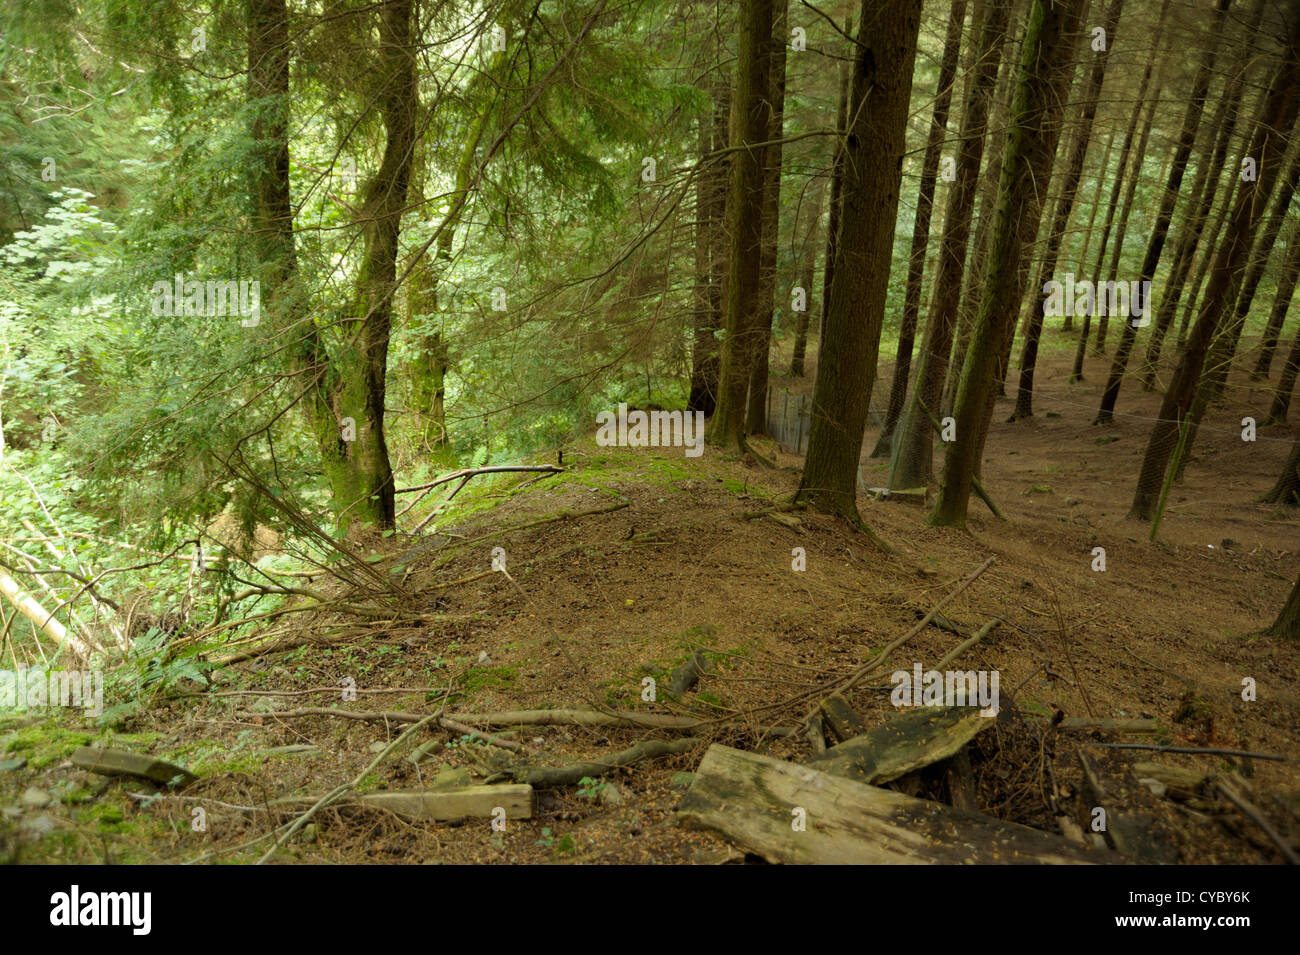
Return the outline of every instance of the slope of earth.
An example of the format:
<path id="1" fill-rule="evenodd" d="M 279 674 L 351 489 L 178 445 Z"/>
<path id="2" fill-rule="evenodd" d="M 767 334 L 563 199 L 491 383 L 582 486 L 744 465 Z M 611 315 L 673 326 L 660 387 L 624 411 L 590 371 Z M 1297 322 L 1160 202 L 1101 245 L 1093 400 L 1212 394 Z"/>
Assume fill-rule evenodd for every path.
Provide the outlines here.
<path id="1" fill-rule="evenodd" d="M 981 810 L 1056 832 L 1052 801 L 1081 822 L 1087 819 L 1075 738 L 1044 748 L 1046 717 L 1155 718 L 1155 742 L 1266 751 L 1289 757 L 1282 762 L 1086 748 L 1124 810 L 1149 823 L 1176 858 L 1192 863 L 1275 862 L 1282 857 L 1262 833 L 1229 805 L 1176 804 L 1137 784 L 1133 764 L 1144 759 L 1233 774 L 1276 827 L 1296 838 L 1300 700 L 1294 681 L 1300 648 L 1257 634 L 1276 614 L 1300 570 L 1296 513 L 1251 503 L 1278 476 L 1288 447 L 1284 439 L 1245 443 L 1230 425 L 1268 397 L 1235 389 L 1205 425 L 1184 484 L 1176 488 L 1157 543 L 1124 516 L 1157 397 L 1128 384 L 1113 428 L 1090 426 L 1101 363 L 1093 361 L 1084 384 L 1067 386 L 1064 360 L 1051 355 L 1039 373 L 1038 418 L 1009 425 L 1001 402 L 982 475 L 1008 520 L 997 521 L 973 503 L 969 532 L 927 527 L 919 506 L 860 498 L 863 517 L 895 550 L 888 555 L 839 521 L 806 512 L 764 514 L 798 487 L 797 459 L 763 443 L 777 467 L 660 449 L 604 448 L 589 438 L 564 450 L 565 473 L 475 478 L 420 535 L 360 541 L 413 599 L 365 616 L 337 608 L 268 620 L 263 641 L 206 649 L 210 659 L 226 659 L 207 690 L 194 684 L 104 728 L 31 718 L 0 723 L 0 760 L 26 764 L 0 771 L 0 854 L 23 861 L 133 862 L 254 861 L 271 847 L 271 798 L 320 794 L 358 779 L 363 793 L 490 777 L 513 753 L 452 730 L 424 728 L 369 768 L 407 725 L 383 714 L 606 707 L 711 719 L 692 735 L 799 761 L 812 752 L 806 738 L 770 732 L 797 724 L 827 687 L 914 626 L 931 606 L 990 556 L 995 563 L 944 610 L 945 623 L 969 631 L 996 617 L 1000 626 L 959 661 L 963 668 L 999 671 L 1003 710 L 973 754 Z M 701 747 L 571 786 L 539 791 L 536 816 L 495 831 L 487 818 L 451 825 L 408 822 L 383 810 L 326 810 L 270 857 L 283 862 L 725 862 L 745 857 L 720 837 L 674 826 L 672 813 L 703 751 Z M 180 795 L 88 775 L 66 761 L 74 747 L 91 738 L 177 761 L 201 777 Z M 523 747 L 530 766 L 599 759 L 657 733 L 627 728 L 531 725 L 501 735 Z M 963 637 L 930 625 L 897 651 L 875 685 L 857 687 L 849 699 L 869 724 L 891 716 L 889 670 L 932 665 Z M 694 690 L 674 702 L 662 690 L 669 672 L 699 650 L 712 668 Z M 881 484 L 880 462 L 863 459 L 864 484 Z M 647 675 L 660 681 L 656 702 L 642 699 Z M 1241 699 L 1246 677 L 1258 687 L 1254 702 Z M 1105 571 L 1094 570 L 1095 547 L 1105 547 Z M 1279 427 L 1261 437 L 1291 438 Z"/>

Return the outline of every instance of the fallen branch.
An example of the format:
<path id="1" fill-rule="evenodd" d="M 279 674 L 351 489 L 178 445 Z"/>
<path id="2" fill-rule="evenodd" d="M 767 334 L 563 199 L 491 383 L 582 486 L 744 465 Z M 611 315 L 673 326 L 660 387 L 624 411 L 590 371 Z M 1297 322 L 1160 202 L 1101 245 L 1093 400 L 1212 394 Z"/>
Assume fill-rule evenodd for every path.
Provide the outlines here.
<path id="1" fill-rule="evenodd" d="M 339 800 L 356 787 L 404 740 L 424 725 L 439 718 L 441 712 L 430 715 L 413 724 L 386 746 L 362 772 L 348 783 L 339 786 L 322 797 L 305 812 L 288 825 L 270 848 L 258 860 L 256 864 L 261 865 L 270 860 L 278 848 L 282 846 L 300 830 L 313 815 L 321 809 Z"/>
<path id="2" fill-rule="evenodd" d="M 692 737 L 688 737 L 676 741 L 647 740 L 602 760 L 580 762 L 561 767 L 549 768 L 517 767 L 506 772 L 518 782 L 538 787 L 556 787 L 576 784 L 584 778 L 597 778 L 615 770 L 645 760 L 684 753 L 706 741 Z"/>
<path id="3" fill-rule="evenodd" d="M 961 643 L 942 658 L 935 667 L 936 670 L 942 670 L 951 662 L 979 643 L 995 629 L 1001 621 L 997 617 L 987 623 L 978 631 L 966 640 Z"/>
<path id="4" fill-rule="evenodd" d="M 568 709 L 549 709 L 475 713 L 451 713 L 449 718 L 468 725 L 499 727 L 523 725 L 621 726 L 666 729 L 692 729 L 706 721 L 693 718 L 658 714 L 643 714 L 624 711 L 603 712 L 592 710 Z"/>
<path id="5" fill-rule="evenodd" d="M 1139 743 L 1112 743 L 1096 741 L 1083 741 L 1083 745 L 1117 749 L 1132 749 L 1200 755 L 1224 755 L 1278 761 L 1286 761 L 1286 757 L 1281 755 L 1223 748 L 1173 746 Z"/>
<path id="6" fill-rule="evenodd" d="M 464 469 L 449 473 L 431 482 L 424 484 L 395 490 L 393 494 L 403 494 L 430 489 L 457 479 L 476 476 L 489 473 L 518 472 L 541 472 L 562 473 L 567 469 L 553 465 L 521 465 L 517 466 L 492 466 Z"/>
<path id="7" fill-rule="evenodd" d="M 1262 813 L 1233 787 L 1223 780 L 1216 780 L 1216 788 L 1261 829 L 1281 852 L 1290 865 L 1300 865 L 1300 858 L 1284 838 L 1272 825 Z"/>
<path id="8" fill-rule="evenodd" d="M 881 667 L 890 654 L 925 629 L 942 609 L 966 589 L 994 563 L 995 557 L 989 557 L 944 597 L 940 599 L 916 626 L 887 646 L 871 660 L 861 666 L 849 677 L 836 686 L 834 692 L 844 693 L 858 684 L 867 676 Z"/>

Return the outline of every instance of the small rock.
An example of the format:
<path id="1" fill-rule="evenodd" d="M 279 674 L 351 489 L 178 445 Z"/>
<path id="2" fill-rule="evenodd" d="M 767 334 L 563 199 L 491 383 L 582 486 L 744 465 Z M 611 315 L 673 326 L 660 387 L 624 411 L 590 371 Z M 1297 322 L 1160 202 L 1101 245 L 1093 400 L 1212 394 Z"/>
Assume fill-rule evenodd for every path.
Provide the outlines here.
<path id="1" fill-rule="evenodd" d="M 504 852 L 505 848 L 504 837 L 498 832 L 494 832 L 489 838 L 490 845 L 499 852 Z"/>
<path id="2" fill-rule="evenodd" d="M 0 809 L 0 817 L 10 820 L 20 819 L 23 814 L 22 808 L 14 807 L 4 807 Z"/>
<path id="3" fill-rule="evenodd" d="M 542 736 L 532 737 L 532 744 L 538 746 L 544 745 L 545 740 Z"/>
<path id="4" fill-rule="evenodd" d="M 484 651 L 480 651 L 477 661 L 477 666 L 485 666 L 490 664 L 491 662 L 489 655 Z"/>
<path id="5" fill-rule="evenodd" d="M 370 744 L 369 748 L 369 752 L 376 754 L 382 752 L 389 744 L 385 741 L 375 741 Z"/>
<path id="6" fill-rule="evenodd" d="M 21 803 L 25 808 L 32 809 L 41 809 L 49 805 L 52 801 L 52 797 L 44 791 L 34 786 L 26 789 L 21 798 Z"/>
<path id="7" fill-rule="evenodd" d="M 23 757 L 14 758 L 0 761 L 0 772 L 15 771 L 22 769 L 27 765 L 27 759 Z"/>
<path id="8" fill-rule="evenodd" d="M 608 784 L 601 789 L 598 796 L 600 803 L 607 808 L 614 809 L 619 807 L 625 804 L 626 798 L 616 785 L 612 784 Z"/>

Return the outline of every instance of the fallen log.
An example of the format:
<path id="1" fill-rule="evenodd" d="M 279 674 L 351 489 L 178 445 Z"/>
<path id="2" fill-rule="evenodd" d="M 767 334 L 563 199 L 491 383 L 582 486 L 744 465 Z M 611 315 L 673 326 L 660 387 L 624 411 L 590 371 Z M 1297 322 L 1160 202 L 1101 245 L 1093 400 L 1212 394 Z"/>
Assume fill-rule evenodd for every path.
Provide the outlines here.
<path id="1" fill-rule="evenodd" d="M 843 696 L 839 694 L 833 694 L 820 702 L 820 712 L 825 724 L 831 731 L 837 741 L 844 741 L 867 732 L 868 727 Z"/>
<path id="2" fill-rule="evenodd" d="M 920 707 L 893 718 L 859 736 L 849 739 L 806 761 L 806 765 L 818 770 L 873 785 L 886 783 L 955 755 L 974 737 L 995 722 L 994 718 L 981 717 L 976 707 L 953 707 L 944 708 Z"/>
<path id="3" fill-rule="evenodd" d="M 774 863 L 811 864 L 867 864 L 1002 863 L 1085 864 L 1110 861 L 1108 854 L 1082 849 L 1055 835 L 833 776 L 814 769 L 714 744 L 706 753 L 676 814 L 679 824 L 709 829 Z M 797 830 L 801 818 L 807 825 Z"/>

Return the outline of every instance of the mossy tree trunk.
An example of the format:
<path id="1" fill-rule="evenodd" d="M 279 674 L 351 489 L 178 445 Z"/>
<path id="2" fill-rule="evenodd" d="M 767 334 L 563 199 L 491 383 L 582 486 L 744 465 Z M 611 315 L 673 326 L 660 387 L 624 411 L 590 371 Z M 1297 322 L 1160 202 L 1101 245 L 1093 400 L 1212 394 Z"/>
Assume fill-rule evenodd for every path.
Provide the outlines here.
<path id="1" fill-rule="evenodd" d="M 995 399 L 998 358 L 1009 348 L 1027 275 L 1022 258 L 1033 246 L 1042 209 L 1041 184 L 1046 181 L 1061 133 L 1061 116 L 1073 70 L 1070 48 L 1079 28 L 1081 3 L 1076 0 L 1034 0 L 1025 32 L 1003 154 L 997 206 L 994 213 L 987 267 L 980 285 L 981 296 L 954 401 L 956 439 L 947 445 L 938 499 L 928 521 L 933 524 L 962 526 Z"/>

